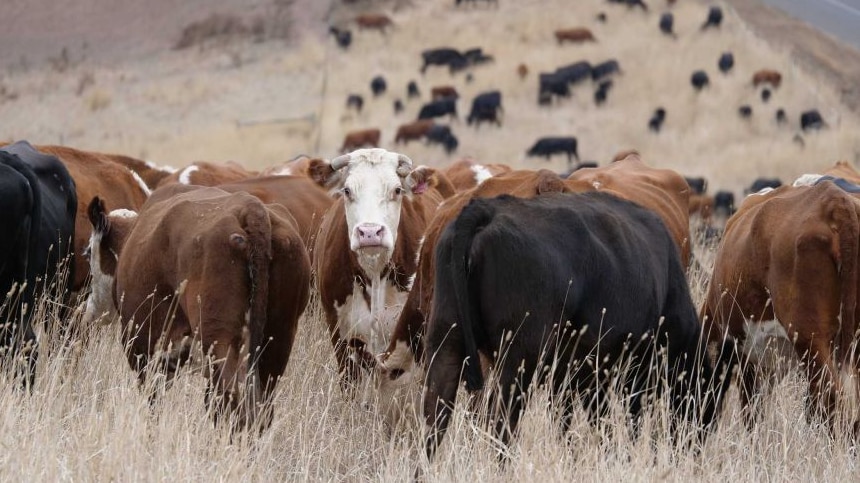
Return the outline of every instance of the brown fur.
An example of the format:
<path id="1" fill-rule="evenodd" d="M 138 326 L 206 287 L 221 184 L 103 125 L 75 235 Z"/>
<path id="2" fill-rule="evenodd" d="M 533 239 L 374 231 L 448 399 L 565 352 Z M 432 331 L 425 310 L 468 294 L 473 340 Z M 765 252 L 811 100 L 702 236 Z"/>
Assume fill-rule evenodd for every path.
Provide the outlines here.
<path id="1" fill-rule="evenodd" d="M 860 184 L 860 174 L 848 161 L 837 161 L 834 166 L 823 172 L 823 174 L 842 178 L 856 184 Z"/>
<path id="2" fill-rule="evenodd" d="M 435 100 L 447 98 L 452 97 L 456 99 L 460 97 L 455 87 L 448 85 L 444 85 L 442 86 L 436 86 L 431 89 L 431 100 Z"/>
<path id="3" fill-rule="evenodd" d="M 517 69 L 517 73 L 520 79 L 526 79 L 524 78 L 528 76 L 529 70 L 526 64 L 522 63 L 518 65 Z"/>
<path id="4" fill-rule="evenodd" d="M 374 29 L 379 30 L 383 33 L 385 33 L 387 28 L 393 26 L 393 21 L 387 16 L 383 14 L 362 14 L 355 17 L 355 21 L 359 28 L 364 29 Z"/>
<path id="5" fill-rule="evenodd" d="M 341 148 L 341 152 L 346 152 L 365 147 L 378 147 L 381 135 L 381 131 L 376 128 L 371 128 L 357 131 L 352 131 L 346 134 Z"/>
<path id="6" fill-rule="evenodd" d="M 399 126 L 395 138 L 395 143 L 405 143 L 412 140 L 418 140 L 425 136 L 430 130 L 434 124 L 434 121 L 430 119 L 425 119 L 423 120 L 419 120 Z"/>
<path id="7" fill-rule="evenodd" d="M 158 187 L 179 183 L 180 178 L 184 170 L 190 166 L 197 166 L 198 169 L 190 173 L 188 176 L 190 184 L 200 186 L 214 186 L 253 177 L 259 174 L 255 171 L 246 170 L 241 164 L 231 161 L 222 164 L 203 161 L 196 161 L 164 178 L 159 182 Z"/>
<path id="8" fill-rule="evenodd" d="M 473 166 L 480 164 L 470 159 L 464 159 L 456 162 L 447 167 L 444 172 L 447 177 L 458 192 L 469 190 L 477 186 L 475 178 L 475 173 L 472 169 Z M 512 171 L 512 168 L 503 164 L 481 164 L 494 176 Z"/>
<path id="9" fill-rule="evenodd" d="M 777 88 L 780 86 L 782 77 L 779 71 L 767 69 L 761 69 L 763 70 L 756 71 L 753 76 L 752 79 L 753 86 L 756 87 L 764 83 L 769 83 L 773 88 Z"/>
<path id="10" fill-rule="evenodd" d="M 589 41 L 596 42 L 596 39 L 590 30 L 584 27 L 575 27 L 577 28 L 560 29 L 555 31 L 554 34 L 559 45 L 567 41 L 575 43 L 579 43 Z"/>

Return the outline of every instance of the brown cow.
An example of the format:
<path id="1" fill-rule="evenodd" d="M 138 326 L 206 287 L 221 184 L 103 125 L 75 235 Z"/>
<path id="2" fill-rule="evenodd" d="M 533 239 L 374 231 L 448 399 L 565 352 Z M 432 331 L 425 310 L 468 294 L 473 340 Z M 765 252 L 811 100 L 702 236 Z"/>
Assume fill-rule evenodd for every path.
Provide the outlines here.
<path id="1" fill-rule="evenodd" d="M 517 73 L 520 79 L 522 80 L 526 78 L 529 72 L 529 70 L 526 64 L 522 63 L 518 65 L 517 69 Z"/>
<path id="2" fill-rule="evenodd" d="M 434 125 L 434 121 L 431 119 L 424 119 L 404 124 L 398 127 L 395 138 L 395 143 L 398 144 L 402 142 L 405 143 L 412 140 L 418 140 L 424 137 Z"/>
<path id="3" fill-rule="evenodd" d="M 747 196 L 736 214 L 729 219 L 716 255 L 714 269 L 700 315 L 713 341 L 726 336 L 740 341 L 743 373 L 740 395 L 748 425 L 754 424 L 756 417 L 755 397 L 761 388 L 761 369 L 769 336 L 786 337 L 805 366 L 808 378 L 810 402 L 807 406 L 808 416 L 823 416 L 833 430 L 841 385 L 838 373 L 842 369 L 856 376 L 856 367 L 851 360 L 856 345 L 858 284 L 858 241 L 860 237 L 860 203 L 856 197 L 840 189 L 832 182 L 824 182 L 811 186 L 785 186 Z"/>
<path id="4" fill-rule="evenodd" d="M 374 356 L 385 348 L 395 320 L 412 284 L 412 277 L 416 270 L 419 238 L 443 197 L 435 190 L 428 187 L 427 180 L 433 170 L 425 167 L 413 168 L 411 160 L 404 155 L 380 149 L 361 149 L 334 159 L 329 164 L 317 163 L 328 169 L 329 176 L 337 179 L 343 193 L 326 215 L 315 248 L 315 270 L 320 298 L 334 348 L 344 391 L 350 392 L 351 383 L 360 378 L 362 369 L 371 369 L 374 364 Z"/>
<path id="5" fill-rule="evenodd" d="M 753 87 L 757 87 L 761 84 L 768 83 L 774 88 L 778 88 L 780 86 L 782 77 L 779 71 L 767 69 L 762 69 L 755 72 L 752 78 Z"/>
<path id="6" fill-rule="evenodd" d="M 441 99 L 450 98 L 459 99 L 459 94 L 455 87 L 448 85 L 444 85 L 442 86 L 436 86 L 431 89 L 431 100 L 437 100 Z"/>
<path id="7" fill-rule="evenodd" d="M 443 171 L 445 175 L 458 192 L 466 191 L 475 187 L 491 177 L 504 173 L 510 172 L 512 170 L 509 166 L 502 164 L 480 164 L 470 159 L 463 159 L 452 164 Z"/>
<path id="8" fill-rule="evenodd" d="M 561 29 L 555 30 L 554 34 L 559 45 L 567 41 L 575 43 L 580 43 L 588 41 L 596 42 L 596 39 L 590 30 L 584 27 L 577 27 L 575 28 Z"/>
<path id="9" fill-rule="evenodd" d="M 393 26 L 393 21 L 387 16 L 383 14 L 362 14 L 355 17 L 355 21 L 360 29 L 374 29 L 378 30 L 384 34 L 386 33 L 386 29 Z"/>
<path id="10" fill-rule="evenodd" d="M 851 165 L 846 161 L 837 161 L 834 166 L 823 172 L 823 174 L 845 179 L 856 184 L 860 184 L 860 173 Z"/>
<path id="11" fill-rule="evenodd" d="M 115 230 L 113 217 L 108 215 L 98 197 L 90 204 L 89 217 L 94 227 L 92 249 L 94 284 L 91 306 L 116 304 L 123 327 L 122 338 L 130 366 L 143 382 L 148 364 L 155 356 L 170 380 L 179 364 L 186 362 L 193 353 L 205 354 L 209 363 L 207 401 L 216 408 L 215 417 L 227 410 L 234 412 L 239 427 L 257 422 L 264 428 L 271 422 L 271 409 L 261 405 L 271 395 L 288 362 L 299 319 L 309 299 L 310 261 L 291 214 L 279 204 L 267 205 L 247 193 L 228 193 L 220 189 L 176 184 L 155 191 L 137 216 L 124 217 Z M 97 294 L 112 294 L 113 301 L 106 297 L 96 299 Z"/>
<path id="12" fill-rule="evenodd" d="M 701 218 L 705 222 L 709 221 L 714 209 L 714 199 L 712 196 L 704 194 L 698 194 L 692 193 L 689 198 L 688 211 L 690 217 L 697 216 Z"/>
<path id="13" fill-rule="evenodd" d="M 300 176 L 309 176 L 309 169 L 311 157 L 304 155 L 300 155 L 288 161 L 265 168 L 259 174 L 261 177 L 266 176 L 295 175 Z"/>
<path id="14" fill-rule="evenodd" d="M 161 187 L 173 184 L 178 184 L 204 186 L 214 186 L 257 176 L 258 172 L 245 169 L 241 164 L 231 161 L 222 164 L 203 161 L 196 161 L 164 178 L 159 182 L 158 187 Z"/>
<path id="15" fill-rule="evenodd" d="M 378 147 L 381 135 L 380 129 L 374 128 L 348 132 L 340 149 L 342 153 L 353 150 L 365 147 Z"/>

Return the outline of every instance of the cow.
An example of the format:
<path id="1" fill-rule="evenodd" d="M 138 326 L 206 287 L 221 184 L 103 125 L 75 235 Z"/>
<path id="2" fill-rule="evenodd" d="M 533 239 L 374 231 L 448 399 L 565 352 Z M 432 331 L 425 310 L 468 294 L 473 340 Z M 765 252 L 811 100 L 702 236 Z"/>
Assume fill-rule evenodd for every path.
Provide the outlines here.
<path id="1" fill-rule="evenodd" d="M 325 217 L 316 243 L 314 264 L 320 300 L 331 338 L 344 392 L 351 394 L 352 383 L 360 379 L 363 369 L 372 369 L 375 363 L 373 355 L 380 353 L 387 344 L 394 320 L 411 286 L 417 263 L 415 255 L 424 229 L 443 198 L 427 181 L 434 170 L 426 167 L 413 167 L 411 159 L 404 155 L 380 149 L 362 149 L 338 157 L 319 168 L 334 178 L 342 193 Z"/>
<path id="2" fill-rule="evenodd" d="M 482 93 L 476 96 L 473 100 L 471 110 L 467 118 L 467 124 L 472 125 L 474 122 L 478 127 L 482 121 L 492 122 L 501 127 L 501 123 L 498 117 L 498 112 L 503 111 L 501 103 L 502 97 L 500 91 L 495 90 Z"/>
<path id="3" fill-rule="evenodd" d="M 395 99 L 393 102 L 393 108 L 395 115 L 400 114 L 404 109 L 404 107 L 403 103 L 401 99 Z"/>
<path id="4" fill-rule="evenodd" d="M 762 84 L 769 84 L 775 89 L 779 88 L 782 79 L 782 75 L 779 71 L 768 69 L 762 69 L 755 72 L 752 77 L 752 83 L 755 88 Z"/>
<path id="5" fill-rule="evenodd" d="M 661 32 L 673 38 L 677 38 L 677 35 L 673 32 L 674 17 L 671 12 L 666 12 L 661 15 L 659 21 L 658 25 Z"/>
<path id="6" fill-rule="evenodd" d="M 784 109 L 782 108 L 778 108 L 775 113 L 775 119 L 778 125 L 779 125 L 783 124 L 787 122 L 787 116 Z"/>
<path id="7" fill-rule="evenodd" d="M 705 194 L 707 190 L 707 180 L 702 177 L 685 177 L 684 179 L 690 187 L 692 194 Z"/>
<path id="8" fill-rule="evenodd" d="M 860 173 L 851 165 L 846 161 L 837 161 L 832 167 L 823 172 L 825 173 L 823 174 L 845 179 L 855 184 L 860 184 Z"/>
<path id="9" fill-rule="evenodd" d="M 730 72 L 734 65 L 734 58 L 732 52 L 725 52 L 720 55 L 718 62 L 718 68 L 724 75 Z"/>
<path id="10" fill-rule="evenodd" d="M 381 131 L 377 128 L 370 128 L 356 131 L 351 131 L 346 134 L 340 150 L 342 153 L 363 147 L 378 147 L 381 135 Z"/>
<path id="11" fill-rule="evenodd" d="M 28 141 L 20 141 L 0 148 L 0 202 L 3 214 L 0 218 L 3 234 L 0 238 L 0 289 L 7 299 L 0 309 L 4 322 L 0 330 L 0 347 L 24 360 L 24 385 L 32 389 L 34 383 L 38 345 L 33 327 L 34 317 L 41 304 L 51 314 L 54 302 L 65 308 L 56 312 L 61 320 L 67 319 L 75 267 L 70 259 L 74 249 L 77 200 L 75 183 L 68 170 L 57 157 L 38 152 Z"/>
<path id="12" fill-rule="evenodd" d="M 723 14 L 722 9 L 718 6 L 715 5 L 710 7 L 708 13 L 707 17 L 705 21 L 700 28 L 700 30 L 704 30 L 711 27 L 719 28 L 723 19 Z"/>
<path id="13" fill-rule="evenodd" d="M 458 192 L 467 191 L 479 185 L 491 177 L 504 173 L 510 172 L 512 169 L 508 165 L 502 164 L 481 164 L 469 159 L 462 159 L 448 166 L 443 172 L 447 178 Z"/>
<path id="14" fill-rule="evenodd" d="M 566 77 L 556 72 L 557 73 L 539 73 L 539 104 L 542 96 L 546 96 L 550 104 L 553 96 L 562 97 L 569 97 L 571 93 L 570 90 L 569 83 Z"/>
<path id="15" fill-rule="evenodd" d="M 178 170 L 171 166 L 162 166 L 150 161 L 146 161 L 120 154 L 104 153 L 97 153 L 99 157 L 126 167 L 135 175 L 141 179 L 148 190 L 152 190 L 156 188 L 163 179 L 169 176 Z"/>
<path id="16" fill-rule="evenodd" d="M 597 41 L 592 32 L 588 28 L 582 27 L 578 27 L 574 28 L 560 29 L 554 31 L 554 35 L 559 45 L 563 44 L 565 42 L 579 43 L 586 42 L 597 42 Z"/>
<path id="17" fill-rule="evenodd" d="M 752 107 L 748 105 L 743 105 L 738 108 L 738 113 L 740 117 L 745 119 L 749 119 L 752 115 L 753 114 Z"/>
<path id="18" fill-rule="evenodd" d="M 352 32 L 347 29 L 340 29 L 333 26 L 329 27 L 329 31 L 334 37 L 339 47 L 345 50 L 351 45 L 352 37 Z"/>
<path id="19" fill-rule="evenodd" d="M 538 139 L 526 152 L 526 156 L 543 156 L 548 160 L 553 154 L 562 153 L 567 155 L 568 163 L 571 166 L 573 159 L 580 160 L 579 156 L 577 152 L 577 138 L 570 136 L 567 137 L 543 137 Z"/>
<path id="20" fill-rule="evenodd" d="M 469 3 L 471 3 L 477 6 L 479 0 L 455 0 L 455 5 L 458 6 L 462 4 L 465 5 Z M 498 0 L 482 0 L 485 1 L 488 5 L 490 4 L 494 4 L 498 7 Z"/>
<path id="21" fill-rule="evenodd" d="M 452 98 L 444 98 L 426 104 L 420 109 L 418 117 L 419 120 L 426 119 L 430 119 L 447 115 L 453 118 L 457 118 L 456 99 Z"/>
<path id="22" fill-rule="evenodd" d="M 596 106 L 602 105 L 606 101 L 608 93 L 612 86 L 613 85 L 612 80 L 604 80 L 599 83 L 597 88 L 594 93 L 594 98 Z"/>
<path id="23" fill-rule="evenodd" d="M 658 107 L 654 112 L 649 120 L 649 129 L 655 133 L 660 131 L 665 120 L 666 115 L 666 111 L 663 107 Z"/>
<path id="24" fill-rule="evenodd" d="M 431 88 L 431 100 L 434 101 L 449 98 L 458 99 L 459 95 L 455 87 L 448 85 L 442 86 L 436 86 Z"/>
<path id="25" fill-rule="evenodd" d="M 770 100 L 772 93 L 770 89 L 765 88 L 760 92 L 761 99 L 763 103 L 767 103 Z"/>
<path id="26" fill-rule="evenodd" d="M 714 211 L 714 197 L 704 194 L 691 193 L 688 206 L 688 213 L 690 218 L 698 217 L 703 221 L 707 223 L 709 222 Z"/>
<path id="27" fill-rule="evenodd" d="M 527 65 L 521 62 L 518 66 L 516 71 L 518 76 L 521 80 L 523 80 L 528 76 L 529 70 Z"/>
<path id="28" fill-rule="evenodd" d="M 719 190 L 714 195 L 714 206 L 713 210 L 715 214 L 722 216 L 727 218 L 735 213 L 735 203 L 734 192 L 723 190 Z"/>
<path id="29" fill-rule="evenodd" d="M 387 84 L 385 79 L 382 75 L 377 75 L 371 80 L 370 87 L 374 97 L 381 95 L 385 92 L 387 88 Z"/>
<path id="30" fill-rule="evenodd" d="M 712 339 L 730 338 L 738 341 L 743 371 L 739 386 L 740 398 L 747 424 L 752 427 L 757 417 L 756 397 L 762 389 L 761 365 L 765 360 L 768 335 L 786 339 L 805 368 L 808 379 L 807 417 L 823 417 L 834 433 L 841 385 L 840 370 L 856 376 L 858 269 L 859 206 L 855 196 L 844 191 L 831 182 L 823 182 L 812 186 L 785 186 L 747 197 L 726 225 L 700 315 Z"/>
<path id="31" fill-rule="evenodd" d="M 411 79 L 407 85 L 407 99 L 420 98 L 420 92 L 416 82 Z"/>
<path id="32" fill-rule="evenodd" d="M 348 94 L 346 102 L 346 106 L 349 110 L 349 108 L 355 108 L 356 112 L 361 113 L 363 107 L 364 101 L 362 96 L 358 94 Z"/>
<path id="33" fill-rule="evenodd" d="M 593 69 L 590 63 L 586 61 L 580 61 L 557 68 L 555 72 L 559 77 L 569 84 L 576 84 L 584 81 L 592 77 L 593 73 Z"/>
<path id="34" fill-rule="evenodd" d="M 196 185 L 201 186 L 212 186 L 257 176 L 258 172 L 246 169 L 239 163 L 231 161 L 222 164 L 203 161 L 196 161 L 164 178 L 159 182 L 158 187 L 161 187 L 173 184 Z M 110 202 L 109 206 L 113 209 L 126 207 L 115 205 Z"/>
<path id="35" fill-rule="evenodd" d="M 372 14 L 368 13 L 356 16 L 354 20 L 359 29 L 373 29 L 378 30 L 383 34 L 387 33 L 386 29 L 393 26 L 393 21 L 387 16 L 383 14 Z"/>
<path id="36" fill-rule="evenodd" d="M 778 178 L 757 177 L 752 183 L 749 188 L 745 189 L 745 194 L 755 194 L 767 189 L 774 189 L 780 187 L 784 183 Z"/>
<path id="37" fill-rule="evenodd" d="M 591 77 L 594 82 L 600 81 L 600 80 L 613 74 L 620 73 L 621 71 L 620 65 L 618 61 L 614 59 L 610 59 L 592 67 L 591 72 Z"/>
<path id="38" fill-rule="evenodd" d="M 823 119 L 818 110 L 812 109 L 801 113 L 800 118 L 800 125 L 802 130 L 805 131 L 812 129 L 820 129 L 827 126 L 827 124 Z"/>
<path id="39" fill-rule="evenodd" d="M 433 65 L 448 66 L 452 73 L 466 66 L 468 63 L 464 56 L 458 50 L 450 48 L 445 47 L 426 50 L 421 53 L 422 59 L 422 66 L 420 71 L 423 75 L 429 66 Z"/>
<path id="40" fill-rule="evenodd" d="M 80 150 L 66 146 L 44 145 L 34 146 L 39 152 L 55 156 L 63 163 L 74 181 L 78 206 L 75 214 L 74 245 L 72 290 L 79 292 L 85 288 L 89 273 L 89 264 L 83 255 L 88 244 L 92 229 L 87 219 L 87 202 L 98 195 L 115 209 L 126 209 L 137 210 L 143 205 L 151 191 L 142 177 L 118 161 L 118 155 L 114 155 Z M 161 179 L 160 183 L 175 175 L 175 173 Z"/>
<path id="41" fill-rule="evenodd" d="M 449 126 L 445 125 L 433 125 L 428 131 L 425 138 L 428 144 L 441 144 L 445 149 L 447 154 L 450 154 L 457 149 L 459 143 L 457 138 L 452 133 Z"/>
<path id="42" fill-rule="evenodd" d="M 671 426 L 688 421 L 701 428 L 700 441 L 717 420 L 730 379 L 732 344 L 720 352 L 716 369 L 710 362 L 678 252 L 660 217 L 634 203 L 601 193 L 549 194 L 529 200 L 509 196 L 473 200 L 444 231 L 436 248 L 435 290 L 426 336 L 428 360 L 423 399 L 427 457 L 432 457 L 449 424 L 462 378 L 469 393 L 485 387 L 480 360 L 488 360 L 498 378 L 489 390 L 491 418 L 495 440 L 506 446 L 515 434 L 532 385 L 546 384 L 561 405 L 561 434 L 569 430 L 578 397 L 594 424 L 609 412 L 608 394 L 618 387 L 619 371 L 630 419 L 636 421 L 653 396 L 666 397 L 671 413 Z M 523 286 L 537 290 L 539 299 Z"/>
<path id="43" fill-rule="evenodd" d="M 473 66 L 479 65 L 485 63 L 494 61 L 494 57 L 490 55 L 484 53 L 482 48 L 474 48 L 463 51 L 463 55 L 468 65 Z"/>
<path id="44" fill-rule="evenodd" d="M 306 155 L 298 155 L 291 160 L 265 168 L 259 174 L 260 177 L 273 176 L 309 176 L 309 169 L 310 161 L 312 158 Z"/>
<path id="45" fill-rule="evenodd" d="M 254 423 L 264 429 L 271 421 L 271 407 L 265 406 L 288 362 L 299 319 L 309 299 L 310 261 L 293 218 L 283 205 L 266 205 L 247 192 L 231 193 L 212 187 L 173 185 L 157 189 L 137 214 L 121 213 L 112 217 L 98 196 L 89 204 L 88 215 L 93 227 L 91 246 L 94 280 L 93 294 L 113 294 L 93 301 L 93 305 L 115 303 L 123 329 L 122 338 L 130 367 L 144 383 L 149 362 L 157 362 L 169 380 L 197 349 L 208 358 L 206 399 L 217 421 L 222 414 L 233 413 L 237 429 Z M 123 221 L 113 228 L 117 217 Z"/>
<path id="46" fill-rule="evenodd" d="M 432 119 L 424 119 L 405 124 L 398 127 L 395 137 L 395 144 L 404 143 L 413 140 L 417 140 L 425 137 L 430 130 L 435 124 Z"/>
<path id="47" fill-rule="evenodd" d="M 709 86 L 709 80 L 708 76 L 706 72 L 702 70 L 695 70 L 691 75 L 690 80 L 691 84 L 696 91 L 700 91 L 704 88 Z"/>

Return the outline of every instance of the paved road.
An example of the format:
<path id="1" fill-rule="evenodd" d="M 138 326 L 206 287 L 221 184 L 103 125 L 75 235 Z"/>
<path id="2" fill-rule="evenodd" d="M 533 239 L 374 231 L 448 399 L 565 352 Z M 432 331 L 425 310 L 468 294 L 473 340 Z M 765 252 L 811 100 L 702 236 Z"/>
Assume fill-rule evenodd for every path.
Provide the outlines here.
<path id="1" fill-rule="evenodd" d="M 848 44 L 860 50 L 860 0 L 762 0 L 767 4 L 780 8 L 788 14 L 804 21 Z"/>

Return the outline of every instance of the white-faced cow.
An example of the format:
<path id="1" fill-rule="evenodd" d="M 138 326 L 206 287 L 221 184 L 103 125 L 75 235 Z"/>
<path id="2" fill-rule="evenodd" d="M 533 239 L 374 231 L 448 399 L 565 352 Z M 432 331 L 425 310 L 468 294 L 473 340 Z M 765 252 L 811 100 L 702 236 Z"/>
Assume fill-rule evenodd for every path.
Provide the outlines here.
<path id="1" fill-rule="evenodd" d="M 272 414 L 265 404 L 287 363 L 296 332 L 298 320 L 308 302 L 311 264 L 294 220 L 286 209 L 278 204 L 266 205 L 249 193 L 228 193 L 220 189 L 175 185 L 156 190 L 136 217 L 121 213 L 108 215 L 98 197 L 91 203 L 89 213 L 94 229 L 91 260 L 94 264 L 94 277 L 93 310 L 97 313 L 111 295 L 123 325 L 123 342 L 130 365 L 143 381 L 147 364 L 159 354 L 161 366 L 171 378 L 179 365 L 188 359 L 198 342 L 209 363 L 207 401 L 217 409 L 215 416 L 231 410 L 239 427 L 257 421 L 266 427 Z"/>
<path id="2" fill-rule="evenodd" d="M 362 368 L 371 368 L 375 362 L 374 356 L 385 348 L 396 318 L 410 288 L 417 264 L 416 256 L 423 231 L 443 197 L 428 183 L 434 170 L 424 167 L 414 168 L 408 156 L 380 149 L 360 149 L 332 160 L 330 164 L 322 162 L 310 168 L 319 174 L 327 173 L 322 180 L 328 184 L 333 177 L 343 193 L 327 214 L 316 242 L 315 261 L 317 284 L 345 390 L 350 388 L 350 382 L 360 378 Z"/>

